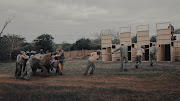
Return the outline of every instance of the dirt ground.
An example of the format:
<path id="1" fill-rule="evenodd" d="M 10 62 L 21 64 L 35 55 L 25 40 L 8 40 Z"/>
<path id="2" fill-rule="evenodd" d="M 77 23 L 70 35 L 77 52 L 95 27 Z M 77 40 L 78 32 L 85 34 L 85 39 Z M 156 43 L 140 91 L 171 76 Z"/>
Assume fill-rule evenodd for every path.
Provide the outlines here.
<path id="1" fill-rule="evenodd" d="M 95 75 L 91 75 L 83 76 L 86 66 L 87 60 L 78 60 L 76 61 L 66 61 L 65 66 L 64 74 L 62 76 L 58 74 L 54 73 L 55 70 L 50 73 L 48 77 L 43 77 L 43 74 L 38 70 L 36 76 L 32 76 L 31 81 L 27 81 L 14 78 L 15 63 L 0 63 L 0 101 L 25 101 L 23 100 L 30 101 L 60 101 L 65 100 L 70 101 L 74 100 L 83 101 L 95 101 L 108 100 L 106 101 L 113 100 L 117 101 L 124 100 L 144 100 L 157 101 L 161 100 L 174 101 L 178 101 L 180 98 L 180 62 L 161 62 L 155 63 L 153 67 L 150 67 L 148 62 L 143 62 L 138 69 L 134 68 L 134 62 L 129 62 L 126 66 L 127 71 L 120 72 L 120 62 L 106 62 L 104 63 L 99 60 L 96 63 Z"/>

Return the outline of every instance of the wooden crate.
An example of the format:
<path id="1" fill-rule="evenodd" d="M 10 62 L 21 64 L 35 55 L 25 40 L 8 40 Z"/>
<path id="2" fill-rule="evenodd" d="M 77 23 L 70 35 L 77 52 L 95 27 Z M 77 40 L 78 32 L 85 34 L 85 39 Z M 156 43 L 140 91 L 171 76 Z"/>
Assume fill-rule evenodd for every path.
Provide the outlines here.
<path id="1" fill-rule="evenodd" d="M 101 33 L 101 47 L 104 47 L 102 48 L 107 47 L 111 47 L 112 43 L 112 35 L 110 30 L 109 29 L 107 30 L 102 30 Z"/>
<path id="2" fill-rule="evenodd" d="M 131 54 L 132 46 L 131 48 L 132 43 L 131 34 L 131 27 L 130 26 L 128 27 L 120 27 L 120 44 L 124 43 L 127 47 L 128 49 L 128 54 L 127 52 L 128 60 L 129 61 L 133 60 L 131 59 L 132 57 L 131 58 L 132 54 L 131 56 L 132 52 Z M 126 30 L 126 31 L 125 32 L 125 30 Z"/>
<path id="3" fill-rule="evenodd" d="M 121 27 L 120 30 L 120 44 L 123 43 L 127 46 L 131 46 L 132 42 L 131 37 L 131 27 Z M 128 31 L 123 31 L 123 29 L 128 29 Z"/>
<path id="4" fill-rule="evenodd" d="M 104 55 L 110 53 L 111 53 L 112 45 L 112 37 L 111 30 L 107 29 L 108 30 L 102 30 L 101 33 L 101 45 L 102 55 L 103 53 L 102 57 L 102 61 L 105 61 L 103 62 L 108 61 L 112 61 L 112 55 Z"/>
<path id="5" fill-rule="evenodd" d="M 149 49 L 150 45 L 149 30 L 149 25 L 140 25 L 136 27 L 137 29 L 137 48 L 140 48 L 140 46 L 143 46 L 145 50 L 145 54 L 142 55 L 142 61 L 149 61 L 150 59 Z M 148 29 L 144 30 L 139 30 L 140 27 L 145 27 Z"/>
<path id="6" fill-rule="evenodd" d="M 157 34 L 156 38 L 157 42 L 157 44 L 161 44 L 159 45 L 164 44 L 171 44 L 171 29 L 167 27 L 169 26 L 166 27 L 168 28 L 158 29 L 158 26 L 165 24 L 171 24 L 168 22 L 164 22 L 166 23 L 160 23 L 156 24 L 156 31 L 157 29 L 156 33 L 157 31 L 156 35 Z"/>
<path id="7" fill-rule="evenodd" d="M 176 61 L 180 61 L 180 41 L 174 41 L 175 54 L 175 59 Z"/>
<path id="8" fill-rule="evenodd" d="M 171 61 L 171 62 L 176 60 L 176 55 L 175 57 L 176 51 L 175 45 L 174 41 L 171 41 L 171 29 L 169 28 L 168 27 L 159 29 L 158 27 L 161 25 L 166 24 L 170 24 L 170 22 L 166 22 L 164 23 L 160 23 L 156 24 L 157 35 L 156 37 L 157 43 L 156 43 L 158 47 L 157 57 L 157 61 Z"/>
<path id="9" fill-rule="evenodd" d="M 173 42 L 170 44 L 159 44 L 158 47 L 157 57 L 157 61 L 175 61 L 175 48 L 176 47 L 172 46 Z"/>
<path id="10" fill-rule="evenodd" d="M 106 47 L 102 48 L 102 61 L 104 62 L 108 61 L 112 61 L 112 55 L 110 55 L 108 54 L 112 52 L 111 51 L 112 47 Z"/>
<path id="11" fill-rule="evenodd" d="M 131 54 L 131 60 L 132 62 L 136 60 L 137 50 L 137 43 L 132 43 Z"/>
<path id="12" fill-rule="evenodd" d="M 120 61 L 120 51 L 117 52 L 113 54 L 112 55 L 112 61 Z M 120 47 L 120 44 L 113 44 L 112 47 L 112 52 Z"/>

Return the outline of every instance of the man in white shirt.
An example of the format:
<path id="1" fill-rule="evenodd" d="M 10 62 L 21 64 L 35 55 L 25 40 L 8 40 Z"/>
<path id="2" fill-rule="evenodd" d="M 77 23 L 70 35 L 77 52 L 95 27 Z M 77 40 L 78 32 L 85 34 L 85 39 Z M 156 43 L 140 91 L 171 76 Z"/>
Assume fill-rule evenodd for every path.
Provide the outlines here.
<path id="1" fill-rule="evenodd" d="M 145 52 L 144 47 L 142 45 L 139 49 L 138 47 L 136 58 L 136 67 L 137 69 L 140 63 L 141 65 L 141 60 L 142 56 Z"/>

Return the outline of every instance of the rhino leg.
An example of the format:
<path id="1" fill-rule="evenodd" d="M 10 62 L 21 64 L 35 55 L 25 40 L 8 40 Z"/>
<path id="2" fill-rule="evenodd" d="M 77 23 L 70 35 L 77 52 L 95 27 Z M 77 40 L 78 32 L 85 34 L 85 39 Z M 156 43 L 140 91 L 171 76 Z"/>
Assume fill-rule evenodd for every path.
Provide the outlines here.
<path id="1" fill-rule="evenodd" d="M 34 75 L 36 75 L 36 72 L 37 68 L 32 68 L 33 74 Z"/>
<path id="2" fill-rule="evenodd" d="M 46 66 L 41 66 L 41 67 L 43 71 L 45 76 L 48 76 L 48 73 L 46 68 L 44 67 Z"/>

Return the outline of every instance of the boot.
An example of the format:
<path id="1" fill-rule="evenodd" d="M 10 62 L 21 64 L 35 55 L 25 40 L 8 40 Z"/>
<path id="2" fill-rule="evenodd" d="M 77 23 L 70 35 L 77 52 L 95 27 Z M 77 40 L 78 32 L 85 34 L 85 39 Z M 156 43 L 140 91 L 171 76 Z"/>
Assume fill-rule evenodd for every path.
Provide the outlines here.
<path id="1" fill-rule="evenodd" d="M 24 77 L 22 76 L 19 78 L 24 80 Z"/>
<path id="2" fill-rule="evenodd" d="M 138 68 L 138 65 L 136 65 L 135 68 Z"/>
<path id="3" fill-rule="evenodd" d="M 61 72 L 58 74 L 63 75 L 63 73 Z"/>
<path id="4" fill-rule="evenodd" d="M 151 63 L 150 66 L 153 66 L 153 63 Z"/>
<path id="5" fill-rule="evenodd" d="M 27 78 L 26 81 L 31 81 L 31 79 L 29 78 Z"/>

